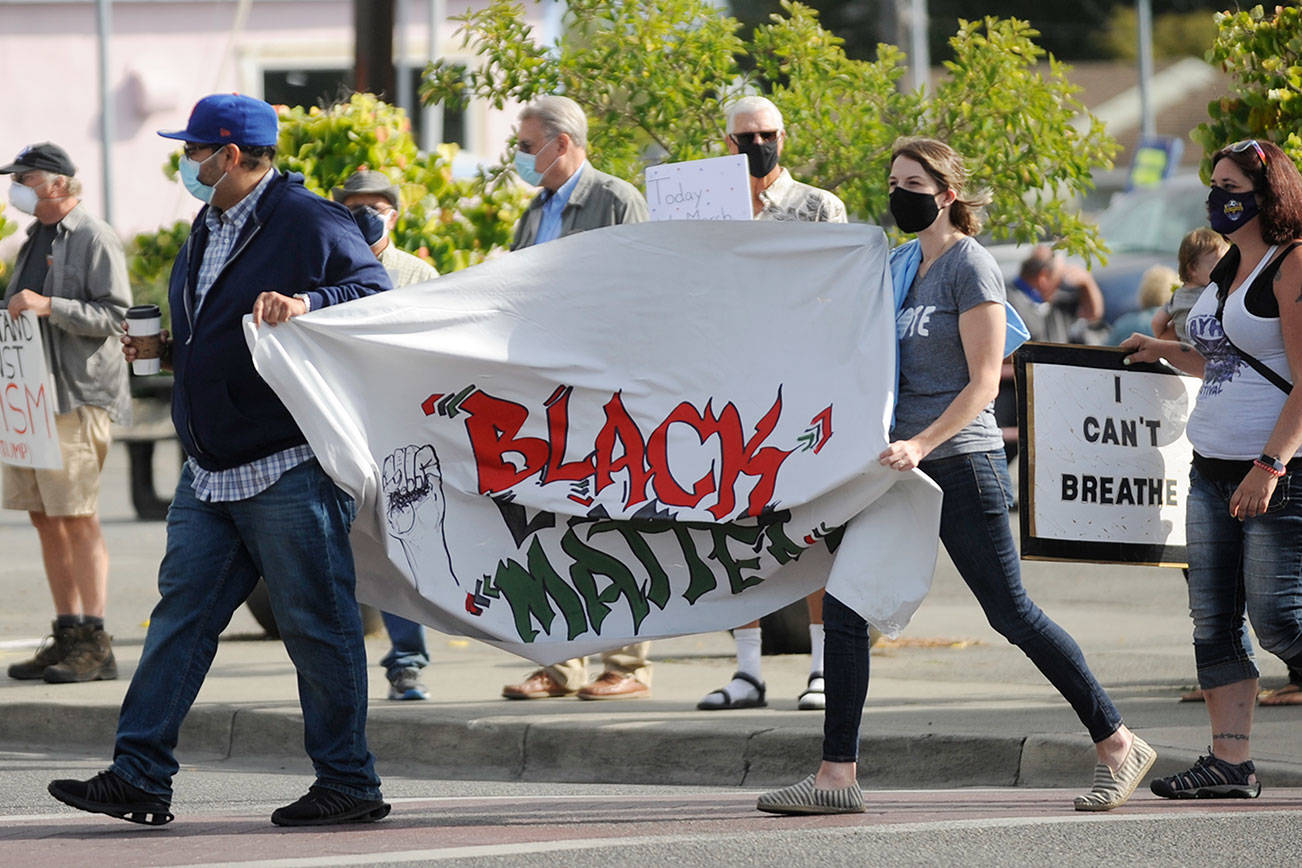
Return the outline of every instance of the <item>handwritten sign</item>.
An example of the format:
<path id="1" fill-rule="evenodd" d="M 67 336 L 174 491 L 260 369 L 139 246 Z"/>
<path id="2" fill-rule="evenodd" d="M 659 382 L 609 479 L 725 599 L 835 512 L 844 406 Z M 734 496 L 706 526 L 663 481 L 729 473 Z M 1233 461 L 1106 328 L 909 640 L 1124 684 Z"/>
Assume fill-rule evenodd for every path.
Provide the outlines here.
<path id="1" fill-rule="evenodd" d="M 1185 556 L 1185 513 L 1192 449 L 1185 435 L 1185 424 L 1193 406 L 1199 382 L 1160 365 L 1120 365 L 1125 353 L 1116 349 L 1028 343 L 1016 355 L 1019 385 L 1019 429 L 1025 449 L 1021 475 L 1022 556 L 1033 559 L 1184 565 Z"/>
<path id="2" fill-rule="evenodd" d="M 54 396 L 50 387 L 39 323 L 34 313 L 26 311 L 17 320 L 0 311 L 0 462 L 17 466 L 53 469 L 63 467 L 54 416 Z"/>
<path id="3" fill-rule="evenodd" d="M 646 169 L 646 194 L 651 220 L 752 220 L 753 216 L 746 157 L 742 154 L 722 157 L 654 166 Z"/>

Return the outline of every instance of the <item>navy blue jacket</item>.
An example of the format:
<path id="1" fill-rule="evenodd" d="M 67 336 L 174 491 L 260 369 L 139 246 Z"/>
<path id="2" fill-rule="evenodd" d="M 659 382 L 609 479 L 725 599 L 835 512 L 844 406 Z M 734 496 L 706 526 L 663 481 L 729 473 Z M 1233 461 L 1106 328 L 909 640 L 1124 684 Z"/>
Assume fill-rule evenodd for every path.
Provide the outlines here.
<path id="1" fill-rule="evenodd" d="M 168 289 L 173 328 L 172 363 L 175 374 L 172 417 L 184 450 L 207 470 L 221 470 L 239 466 L 305 442 L 305 437 L 282 402 L 255 371 L 242 328 L 242 318 L 252 310 L 256 297 L 266 290 L 289 295 L 308 294 L 312 310 L 390 289 L 391 282 L 346 209 L 305 189 L 301 174 L 279 175 L 269 182 L 226 263 L 206 295 L 197 316 L 193 315 L 194 290 L 208 235 L 205 206 L 196 218 L 186 245 L 174 264 Z"/>

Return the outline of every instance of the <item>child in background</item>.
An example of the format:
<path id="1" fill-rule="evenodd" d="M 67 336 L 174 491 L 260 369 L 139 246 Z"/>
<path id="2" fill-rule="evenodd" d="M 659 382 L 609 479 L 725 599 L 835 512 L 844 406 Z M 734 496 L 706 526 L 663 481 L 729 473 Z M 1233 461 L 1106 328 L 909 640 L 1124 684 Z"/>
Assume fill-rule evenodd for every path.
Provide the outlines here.
<path id="1" fill-rule="evenodd" d="M 1145 270 L 1140 280 L 1137 295 L 1139 309 L 1121 315 L 1113 325 L 1108 338 L 1108 344 L 1116 346 L 1133 333 L 1150 334 L 1151 325 L 1161 313 L 1162 305 L 1173 297 L 1173 293 L 1179 285 L 1180 279 L 1175 271 L 1164 265 L 1154 265 Z"/>
<path id="2" fill-rule="evenodd" d="M 1168 302 L 1152 319 L 1152 332 L 1159 339 L 1186 342 L 1187 336 L 1185 328 L 1188 312 L 1210 282 L 1210 274 L 1216 264 L 1229 248 L 1229 244 L 1222 235 L 1207 227 L 1191 230 L 1182 240 L 1178 252 L 1179 279 L 1184 283 L 1175 290 Z"/>

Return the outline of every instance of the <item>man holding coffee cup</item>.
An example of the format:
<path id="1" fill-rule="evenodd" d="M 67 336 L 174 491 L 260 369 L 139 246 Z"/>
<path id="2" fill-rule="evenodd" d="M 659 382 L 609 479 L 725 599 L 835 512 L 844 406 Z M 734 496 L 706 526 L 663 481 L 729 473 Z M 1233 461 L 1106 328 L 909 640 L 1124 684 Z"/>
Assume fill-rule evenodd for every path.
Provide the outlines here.
<path id="1" fill-rule="evenodd" d="M 300 174 L 281 174 L 273 166 L 278 136 L 277 112 L 263 100 L 235 94 L 217 94 L 198 101 L 184 130 L 159 134 L 184 143 L 179 176 L 191 194 L 205 203 L 172 270 L 168 294 L 174 337 L 162 345 L 162 365 L 174 371 L 173 419 L 187 457 L 167 518 L 167 547 L 159 572 L 160 599 L 152 613 L 145 644 L 120 712 L 112 767 L 89 780 L 55 780 L 47 787 L 52 796 L 79 809 L 152 825 L 169 822 L 178 733 L 216 654 L 219 634 L 263 575 L 277 624 L 297 671 L 306 745 L 317 778 L 305 796 L 270 815 L 277 825 L 320 825 L 377 821 L 389 813 L 366 741 L 367 678 L 362 626 L 354 593 L 354 568 L 348 533 L 356 506 L 324 472 L 288 410 L 255 369 L 243 334 L 246 314 L 258 328 L 273 327 L 303 313 L 389 289 L 391 283 L 346 209 L 307 190 Z M 133 327 L 123 341 L 128 361 L 140 360 Z"/>
<path id="2" fill-rule="evenodd" d="M 16 318 L 28 310 L 37 316 L 53 384 L 56 425 L 63 465 L 61 469 L 37 469 L 3 465 L 3 507 L 27 511 L 40 539 L 44 565 L 56 612 L 51 636 L 33 658 L 8 667 L 9 678 L 59 683 L 114 679 L 117 673 L 110 637 L 104 630 L 109 556 L 97 515 L 100 474 L 109 444 L 111 422 L 129 420 L 130 402 L 125 366 L 119 360 L 114 337 L 132 298 L 121 242 L 112 228 L 89 213 L 79 200 L 81 186 L 71 159 L 63 148 L 49 142 L 30 145 L 0 171 L 13 177 L 8 200 L 19 210 L 34 216 L 4 298 L 7 315 Z"/>

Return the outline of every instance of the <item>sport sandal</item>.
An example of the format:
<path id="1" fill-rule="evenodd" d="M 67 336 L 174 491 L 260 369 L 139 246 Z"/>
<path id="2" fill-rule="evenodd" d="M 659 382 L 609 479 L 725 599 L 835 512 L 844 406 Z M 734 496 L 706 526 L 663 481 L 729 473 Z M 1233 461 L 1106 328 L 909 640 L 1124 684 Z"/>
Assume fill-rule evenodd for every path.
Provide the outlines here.
<path id="1" fill-rule="evenodd" d="M 715 690 L 708 694 L 699 701 L 696 706 L 698 710 L 729 710 L 766 707 L 766 686 L 764 682 L 742 671 L 737 671 L 732 675 L 733 680 L 740 680 L 748 683 L 756 689 L 756 695 L 742 697 L 735 699 L 728 693 L 726 687 Z"/>
<path id="2" fill-rule="evenodd" d="M 807 688 L 799 695 L 797 706 L 797 710 L 825 710 L 826 705 L 825 692 L 825 681 L 822 672 L 810 673 L 807 684 Z"/>
<path id="3" fill-rule="evenodd" d="M 1091 791 L 1074 799 L 1075 810 L 1097 812 L 1111 810 L 1122 805 L 1130 798 L 1137 786 L 1155 762 L 1157 755 L 1153 748 L 1136 735 L 1133 739 L 1132 746 L 1115 774 L 1107 764 L 1099 763 L 1095 767 Z"/>
<path id="4" fill-rule="evenodd" d="M 763 794 L 758 798 L 756 807 L 759 811 L 778 814 L 795 814 L 800 815 L 861 813 L 865 811 L 863 793 L 857 782 L 848 787 L 832 790 L 819 789 L 814 786 L 815 775 L 811 775 L 796 784 Z"/>
<path id="5" fill-rule="evenodd" d="M 1210 748 L 1207 756 L 1200 756 L 1196 764 L 1186 771 L 1169 777 L 1154 779 L 1150 784 L 1151 791 L 1160 797 L 1178 799 L 1209 798 L 1257 798 L 1261 791 L 1260 782 L 1252 780 L 1255 774 L 1255 766 L 1251 760 L 1238 764 L 1233 764 L 1215 757 Z"/>

